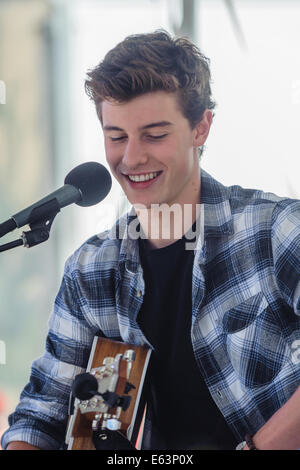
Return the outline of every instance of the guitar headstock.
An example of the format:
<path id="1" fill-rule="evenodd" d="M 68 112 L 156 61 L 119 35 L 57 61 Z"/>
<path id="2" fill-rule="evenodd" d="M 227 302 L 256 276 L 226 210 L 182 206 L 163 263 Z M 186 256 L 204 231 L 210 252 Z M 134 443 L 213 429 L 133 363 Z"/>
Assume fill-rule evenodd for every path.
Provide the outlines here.
<path id="1" fill-rule="evenodd" d="M 133 384 L 129 382 L 132 365 L 136 357 L 135 351 L 131 349 L 127 349 L 124 354 L 118 353 L 115 357 L 109 356 L 105 357 L 101 366 L 91 369 L 89 374 L 81 374 L 75 378 L 73 386 L 73 392 L 77 399 L 77 405 L 81 414 L 90 413 L 96 413 L 92 423 L 92 429 L 95 431 L 101 427 L 102 429 L 117 430 L 121 429 L 122 423 L 120 419 L 122 411 L 126 411 L 130 405 L 131 399 L 130 390 L 137 388 Z M 85 393 L 92 395 L 89 399 L 80 399 L 81 393 L 81 389 L 84 388 L 85 383 L 92 382 L 88 376 L 92 377 L 96 386 L 91 390 Z M 84 381 L 75 379 L 79 379 L 84 376 Z M 79 387 L 75 386 L 79 382 Z"/>
<path id="2" fill-rule="evenodd" d="M 138 420 L 141 414 L 141 396 L 147 367 L 151 351 L 145 347 L 132 345 L 97 337 L 94 342 L 87 372 L 77 375 L 72 385 L 72 394 L 75 398 L 67 432 L 66 441 L 72 449 L 95 449 L 91 442 L 96 433 L 106 439 L 108 435 L 120 433 L 129 440 L 136 438 Z"/>

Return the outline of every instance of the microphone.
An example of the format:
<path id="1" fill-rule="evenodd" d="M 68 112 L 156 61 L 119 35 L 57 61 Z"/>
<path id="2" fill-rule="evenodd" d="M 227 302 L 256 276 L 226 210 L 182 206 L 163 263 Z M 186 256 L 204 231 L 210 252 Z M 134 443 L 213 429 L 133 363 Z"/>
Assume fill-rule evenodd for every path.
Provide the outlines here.
<path id="1" fill-rule="evenodd" d="M 37 221 L 37 214 L 40 207 L 54 200 L 58 206 L 58 210 L 73 203 L 83 207 L 91 206 L 98 203 L 106 197 L 111 188 L 112 182 L 110 174 L 104 166 L 96 162 L 86 162 L 76 167 L 68 173 L 64 181 L 65 184 L 60 188 L 32 205 L 14 215 L 9 219 L 0 225 L 0 238 L 15 229 Z"/>

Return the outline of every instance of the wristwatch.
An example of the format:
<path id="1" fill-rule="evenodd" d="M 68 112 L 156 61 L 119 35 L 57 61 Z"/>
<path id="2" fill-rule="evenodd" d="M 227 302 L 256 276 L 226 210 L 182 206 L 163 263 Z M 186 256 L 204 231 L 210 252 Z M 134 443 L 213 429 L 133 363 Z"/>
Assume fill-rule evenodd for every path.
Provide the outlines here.
<path id="1" fill-rule="evenodd" d="M 237 445 L 235 450 L 243 450 L 244 446 L 245 448 L 246 442 L 247 441 L 243 441 L 241 442 Z"/>

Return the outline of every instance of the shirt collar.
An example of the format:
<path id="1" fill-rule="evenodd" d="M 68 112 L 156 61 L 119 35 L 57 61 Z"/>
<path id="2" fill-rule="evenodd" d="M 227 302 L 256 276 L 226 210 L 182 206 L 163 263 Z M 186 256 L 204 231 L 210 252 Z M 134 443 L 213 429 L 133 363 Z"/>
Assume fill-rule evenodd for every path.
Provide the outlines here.
<path id="1" fill-rule="evenodd" d="M 226 187 L 210 176 L 207 172 L 202 169 L 201 172 L 201 202 L 204 206 L 204 237 L 229 235 L 233 233 L 233 221 L 230 203 L 230 188 Z"/>

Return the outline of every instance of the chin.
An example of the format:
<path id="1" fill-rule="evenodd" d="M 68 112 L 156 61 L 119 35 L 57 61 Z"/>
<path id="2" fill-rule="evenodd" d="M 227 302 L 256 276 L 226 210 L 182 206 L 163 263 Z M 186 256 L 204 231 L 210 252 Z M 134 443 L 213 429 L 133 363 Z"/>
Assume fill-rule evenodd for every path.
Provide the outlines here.
<path id="1" fill-rule="evenodd" d="M 134 207 L 142 209 L 151 209 L 151 205 L 156 204 L 158 204 L 153 202 L 149 203 L 144 201 L 139 201 L 131 202 L 130 200 L 130 202 Z"/>

